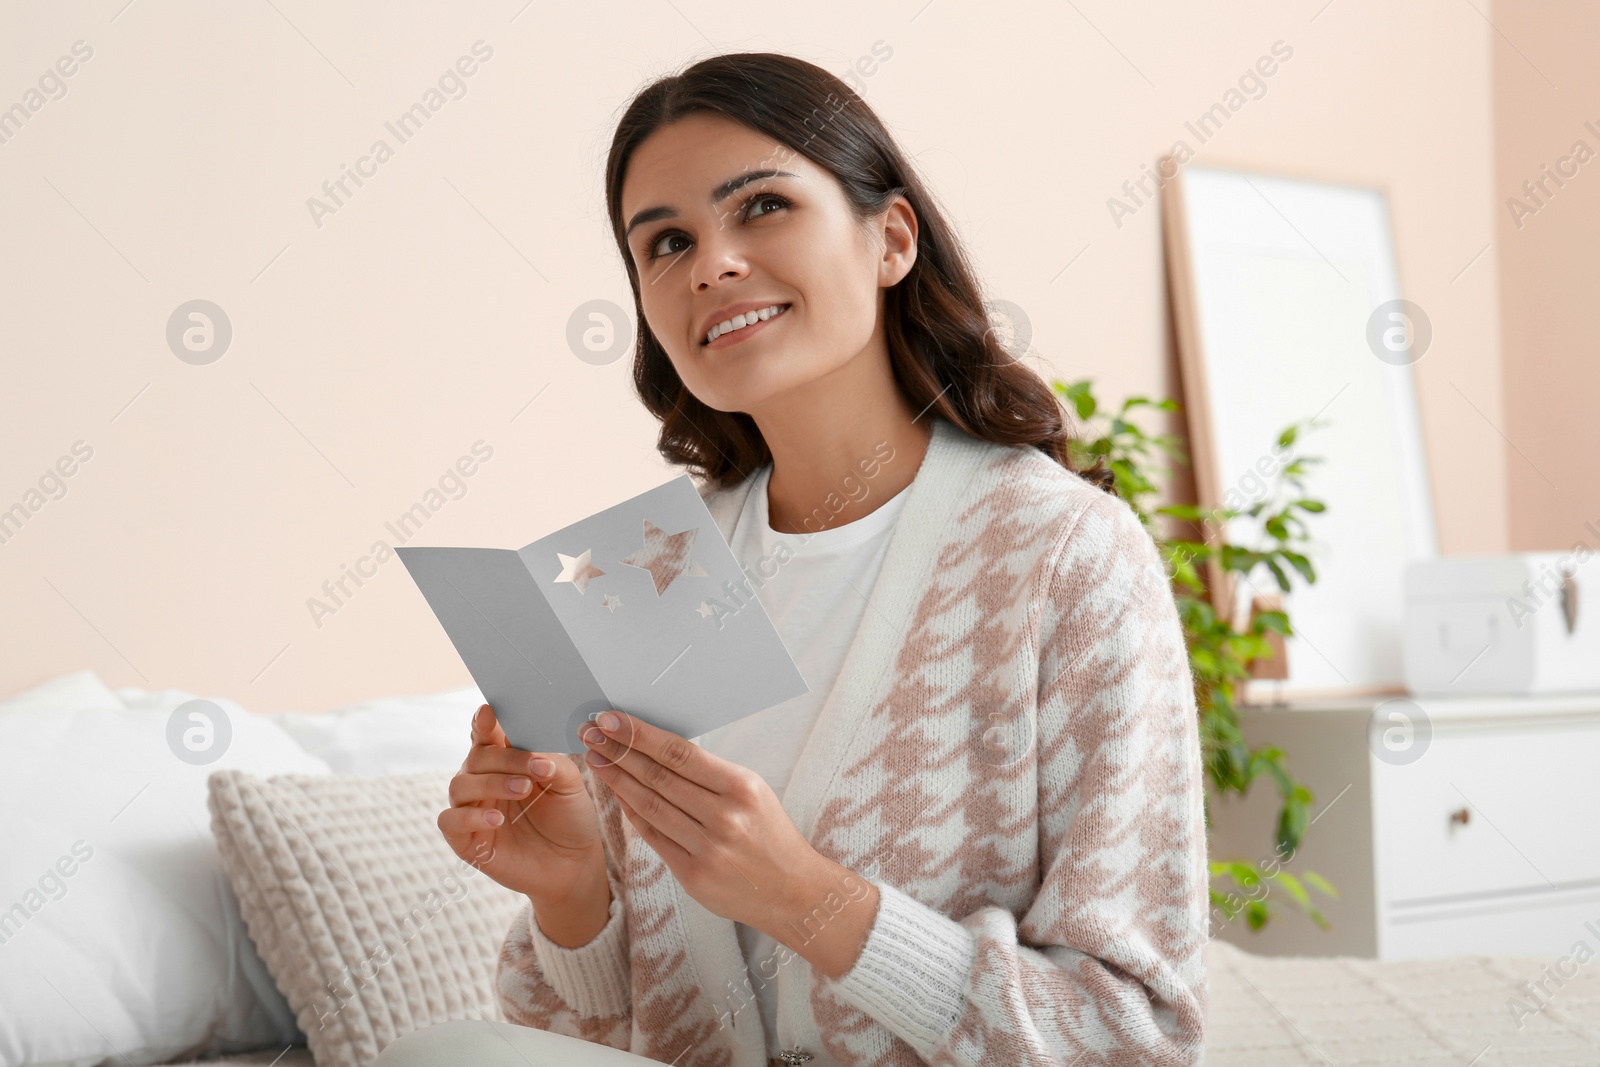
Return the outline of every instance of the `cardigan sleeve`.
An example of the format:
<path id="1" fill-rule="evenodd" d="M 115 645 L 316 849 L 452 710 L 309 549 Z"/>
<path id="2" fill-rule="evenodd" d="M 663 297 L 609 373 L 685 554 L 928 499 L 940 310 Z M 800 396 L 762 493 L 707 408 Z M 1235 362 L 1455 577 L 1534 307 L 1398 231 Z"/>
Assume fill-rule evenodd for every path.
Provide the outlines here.
<path id="1" fill-rule="evenodd" d="M 631 1034 L 631 987 L 630 944 L 618 871 L 614 871 L 608 848 L 607 875 L 611 898 L 606 924 L 590 942 L 572 949 L 552 943 L 539 927 L 530 901 L 520 908 L 502 944 L 495 971 L 496 998 L 507 1021 L 627 1050 Z M 581 769 L 587 784 L 588 772 L 585 766 Z"/>
<path id="2" fill-rule="evenodd" d="M 1006 1063 L 1188 1067 L 1202 1060 L 1206 1004 L 1207 876 L 1202 770 L 1195 696 L 1180 622 L 1156 545 L 1126 504 L 1108 495 L 1090 505 L 1058 544 L 1039 623 L 1036 741 L 1040 883 L 1022 917 L 990 904 L 953 919 L 879 879 L 880 906 L 859 956 L 850 970 L 830 983 L 837 994 L 884 1025 L 930 1063 L 972 1065 Z"/>

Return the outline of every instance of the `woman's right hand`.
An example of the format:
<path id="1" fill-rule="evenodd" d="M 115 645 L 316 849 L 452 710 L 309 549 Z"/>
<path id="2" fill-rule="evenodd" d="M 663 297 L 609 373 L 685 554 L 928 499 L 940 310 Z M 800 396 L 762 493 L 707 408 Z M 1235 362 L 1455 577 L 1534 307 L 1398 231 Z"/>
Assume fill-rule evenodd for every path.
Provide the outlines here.
<path id="1" fill-rule="evenodd" d="M 451 806 L 439 814 L 438 825 L 456 855 L 489 875 L 495 881 L 538 902 L 560 903 L 605 877 L 604 849 L 594 802 L 582 782 L 576 762 L 564 753 L 530 753 L 511 747 L 490 705 L 479 707 L 472 720 L 472 745 L 463 764 L 448 786 Z"/>

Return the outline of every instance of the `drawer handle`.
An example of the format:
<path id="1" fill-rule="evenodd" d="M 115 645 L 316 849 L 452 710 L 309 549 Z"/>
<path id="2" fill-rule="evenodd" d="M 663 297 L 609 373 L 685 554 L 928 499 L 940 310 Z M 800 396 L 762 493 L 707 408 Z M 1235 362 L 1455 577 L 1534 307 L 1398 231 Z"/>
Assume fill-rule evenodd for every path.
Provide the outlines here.
<path id="1" fill-rule="evenodd" d="M 1467 807 L 1463 807 L 1451 813 L 1450 818 L 1451 825 L 1468 825 L 1470 818 L 1470 809 Z"/>
<path id="2" fill-rule="evenodd" d="M 1575 631 L 1578 608 L 1578 585 L 1575 578 L 1575 571 L 1569 568 L 1563 571 L 1563 579 L 1560 592 L 1560 600 L 1567 633 L 1571 636 Z"/>

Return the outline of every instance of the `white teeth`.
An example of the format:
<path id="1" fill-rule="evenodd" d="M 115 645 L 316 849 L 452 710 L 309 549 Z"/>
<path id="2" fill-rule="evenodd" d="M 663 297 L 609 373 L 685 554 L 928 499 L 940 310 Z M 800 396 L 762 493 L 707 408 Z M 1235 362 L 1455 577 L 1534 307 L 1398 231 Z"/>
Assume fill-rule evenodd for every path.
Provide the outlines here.
<path id="1" fill-rule="evenodd" d="M 713 327 L 706 335 L 705 343 L 709 344 L 721 335 L 741 329 L 758 321 L 763 321 L 783 312 L 788 305 L 776 304 L 761 309 L 740 314 Z"/>

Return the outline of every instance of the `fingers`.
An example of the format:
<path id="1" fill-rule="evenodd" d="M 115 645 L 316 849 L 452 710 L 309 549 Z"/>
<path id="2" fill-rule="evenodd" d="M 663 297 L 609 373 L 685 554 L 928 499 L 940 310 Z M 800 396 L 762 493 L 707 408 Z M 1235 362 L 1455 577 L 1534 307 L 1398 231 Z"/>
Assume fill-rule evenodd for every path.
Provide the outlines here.
<path id="1" fill-rule="evenodd" d="M 483 805 L 493 805 L 503 801 L 533 801 L 548 792 L 564 796 L 576 795 L 586 791 L 579 769 L 570 758 L 562 754 L 528 753 L 519 750 L 480 746 L 473 749 L 467 763 L 479 766 L 489 764 L 501 769 L 484 771 L 468 765 L 450 779 L 448 793 L 452 809 L 491 810 Z M 470 829 L 475 832 L 491 829 L 497 824 L 472 822 Z M 458 819 L 452 819 L 452 825 L 466 825 Z M 441 819 L 441 829 L 445 828 L 445 821 Z"/>
<path id="2" fill-rule="evenodd" d="M 450 780 L 449 794 L 452 805 L 474 804 L 483 801 L 517 800 L 528 799 L 534 788 L 534 780 L 526 774 L 458 774 Z"/>
<path id="3" fill-rule="evenodd" d="M 509 742 L 490 705 L 484 704 L 479 707 L 472 719 L 471 735 L 474 746 L 509 747 Z"/>
<path id="4" fill-rule="evenodd" d="M 557 792 L 568 793 L 584 788 L 575 763 L 565 754 L 528 752 L 511 746 L 490 705 L 479 706 L 472 719 L 472 745 L 460 769 L 463 773 L 480 774 L 529 775 L 537 782 L 547 784 Z"/>
<path id="5" fill-rule="evenodd" d="M 504 814 L 497 808 L 466 805 L 448 808 L 442 811 L 437 820 L 438 827 L 448 839 L 469 839 L 471 835 L 490 833 L 504 823 Z"/>
<path id="6" fill-rule="evenodd" d="M 461 768 L 463 772 L 475 774 L 517 774 L 528 775 L 538 780 L 548 780 L 557 774 L 563 759 L 551 753 L 530 753 L 519 749 L 477 745 L 470 750 Z"/>
<path id="7" fill-rule="evenodd" d="M 641 753 L 663 767 L 713 793 L 724 794 L 734 785 L 729 763 L 714 756 L 696 744 L 670 731 L 652 725 L 630 714 L 611 709 L 598 716 L 594 724 L 612 746 L 620 746 L 621 750 Z M 614 763 L 619 761 L 617 757 L 608 755 Z"/>

